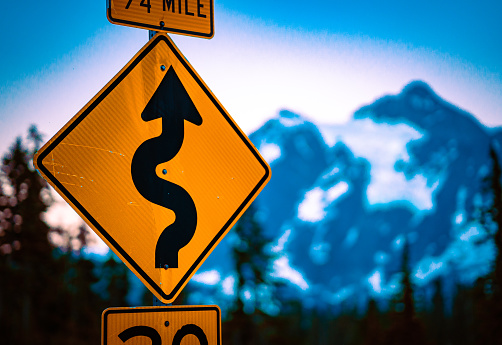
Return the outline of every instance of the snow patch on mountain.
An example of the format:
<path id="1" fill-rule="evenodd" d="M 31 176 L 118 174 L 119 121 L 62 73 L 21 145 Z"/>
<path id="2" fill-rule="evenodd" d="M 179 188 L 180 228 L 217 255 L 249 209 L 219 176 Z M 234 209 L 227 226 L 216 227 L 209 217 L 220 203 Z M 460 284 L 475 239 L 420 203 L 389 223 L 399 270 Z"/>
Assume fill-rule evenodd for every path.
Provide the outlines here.
<path id="1" fill-rule="evenodd" d="M 270 250 L 271 250 L 272 253 L 278 253 L 283 251 L 288 240 L 291 234 L 291 229 L 287 229 L 279 238 L 278 237 L 277 244 L 272 246 Z"/>
<path id="2" fill-rule="evenodd" d="M 268 163 L 268 164 L 272 164 L 273 162 L 281 157 L 281 150 L 280 146 L 274 143 L 270 143 L 265 140 L 263 140 L 260 144 L 258 149 L 263 157 Z"/>
<path id="3" fill-rule="evenodd" d="M 223 293 L 231 296 L 235 295 L 235 288 L 236 280 L 234 276 L 233 275 L 229 275 L 223 280 L 221 284 Z"/>
<path id="4" fill-rule="evenodd" d="M 467 218 L 466 214 L 467 214 L 465 207 L 467 194 L 468 191 L 466 186 L 460 186 L 457 192 L 456 201 L 456 210 L 454 214 L 452 216 L 452 224 L 455 226 L 460 226 L 464 224 Z"/>
<path id="5" fill-rule="evenodd" d="M 452 272 L 457 279 L 464 284 L 472 284 L 479 277 L 488 274 L 491 269 L 490 263 L 492 262 L 496 252 L 496 248 L 492 238 L 486 231 L 484 227 L 476 222 L 472 222 L 458 229 L 458 230 L 452 241 L 442 253 L 436 256 L 426 255 L 415 264 L 413 275 L 414 283 L 418 285 L 426 285 L 438 277 Z"/>
<path id="6" fill-rule="evenodd" d="M 298 287 L 302 290 L 307 290 L 309 287 L 309 285 L 302 274 L 298 271 L 294 269 L 290 266 L 289 258 L 285 254 L 279 258 L 275 260 L 273 264 L 274 270 L 271 276 L 277 278 L 279 278 L 287 280 Z"/>
<path id="7" fill-rule="evenodd" d="M 437 262 L 435 258 L 427 257 L 422 259 L 418 266 L 414 275 L 418 280 L 423 280 L 428 279 L 429 281 L 434 279 L 441 274 L 441 269 L 445 266 L 441 260 Z"/>
<path id="8" fill-rule="evenodd" d="M 388 207 L 390 203 L 399 203 L 410 208 L 413 212 L 430 211 L 434 208 L 434 195 L 440 186 L 441 176 L 435 176 L 426 172 L 418 172 L 412 177 L 405 175 L 403 171 L 395 168 L 405 164 L 410 164 L 413 160 L 407 148 L 410 142 L 424 139 L 426 136 L 425 131 L 406 123 L 389 124 L 385 123 L 377 123 L 369 118 L 355 120 L 343 125 L 322 125 L 319 129 L 326 143 L 332 148 L 337 142 L 342 142 L 353 152 L 356 157 L 361 157 L 369 161 L 371 166 L 371 179 L 366 191 L 367 201 L 370 208 Z"/>
<path id="9" fill-rule="evenodd" d="M 323 220 L 326 214 L 326 208 L 332 203 L 349 190 L 349 184 L 345 181 L 341 181 L 327 190 L 317 187 L 305 193 L 305 197 L 298 207 L 298 218 L 307 222 L 317 222 Z"/>
<path id="10" fill-rule="evenodd" d="M 379 293 L 381 293 L 382 289 L 382 274 L 379 270 L 375 270 L 370 276 L 368 279 L 368 281 L 370 284 L 374 292 Z"/>
<path id="11" fill-rule="evenodd" d="M 206 271 L 199 273 L 195 274 L 192 278 L 193 281 L 204 284 L 209 285 L 214 285 L 218 284 L 221 280 L 220 272 L 216 270 L 209 270 L 211 271 Z"/>
<path id="12" fill-rule="evenodd" d="M 293 112 L 287 110 L 283 110 L 279 112 L 279 117 L 278 119 L 282 126 L 287 127 L 293 127 L 301 125 L 305 123 L 306 121 L 299 115 Z"/>
<path id="13" fill-rule="evenodd" d="M 368 293 L 372 296 L 389 300 L 396 294 L 396 292 L 401 290 L 402 272 L 392 274 L 388 280 L 383 269 L 376 269 L 368 275 L 366 279 L 367 285 L 366 285 L 369 289 Z"/>

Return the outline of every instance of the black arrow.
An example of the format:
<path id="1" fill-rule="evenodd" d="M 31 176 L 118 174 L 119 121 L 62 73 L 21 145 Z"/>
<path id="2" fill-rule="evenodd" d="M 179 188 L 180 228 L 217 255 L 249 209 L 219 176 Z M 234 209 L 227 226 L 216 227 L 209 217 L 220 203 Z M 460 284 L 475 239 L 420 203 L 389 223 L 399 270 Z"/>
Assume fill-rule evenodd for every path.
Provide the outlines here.
<path id="1" fill-rule="evenodd" d="M 147 140 L 141 144 L 134 154 L 131 166 L 132 179 L 136 188 L 143 197 L 153 203 L 172 210 L 176 217 L 174 223 L 165 228 L 158 240 L 155 252 L 155 268 L 178 268 L 178 251 L 188 244 L 194 235 L 197 225 L 197 213 L 195 205 L 191 197 L 185 189 L 173 183 L 158 177 L 155 170 L 158 165 L 174 158 L 181 149 L 184 138 L 184 119 L 196 125 L 202 125 L 202 119 L 199 113 L 172 66 L 171 66 L 140 116 L 146 121 L 162 118 L 162 132 L 160 136 Z"/>

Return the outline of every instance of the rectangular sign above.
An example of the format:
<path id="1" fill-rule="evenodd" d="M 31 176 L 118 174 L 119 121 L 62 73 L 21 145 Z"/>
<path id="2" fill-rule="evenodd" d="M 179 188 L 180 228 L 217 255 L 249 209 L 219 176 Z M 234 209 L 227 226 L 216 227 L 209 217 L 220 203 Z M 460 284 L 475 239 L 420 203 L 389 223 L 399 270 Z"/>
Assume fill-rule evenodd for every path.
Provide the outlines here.
<path id="1" fill-rule="evenodd" d="M 205 38 L 212 38 L 214 34 L 214 0 L 107 0 L 107 16 L 109 21 L 114 24 L 136 27 L 156 31 L 173 33 Z"/>

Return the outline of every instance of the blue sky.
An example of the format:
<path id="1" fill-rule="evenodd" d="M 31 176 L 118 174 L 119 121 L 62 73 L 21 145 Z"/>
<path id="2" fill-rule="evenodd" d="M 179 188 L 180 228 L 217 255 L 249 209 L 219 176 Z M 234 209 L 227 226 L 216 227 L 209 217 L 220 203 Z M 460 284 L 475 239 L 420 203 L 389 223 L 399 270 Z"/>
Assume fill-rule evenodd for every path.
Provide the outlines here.
<path id="1" fill-rule="evenodd" d="M 287 108 L 320 122 L 339 123 L 349 120 L 353 110 L 386 94 L 397 93 L 411 80 L 421 79 L 427 82 L 441 97 L 472 113 L 488 126 L 502 126 L 502 2 L 498 1 L 382 1 L 304 1 L 266 0 L 246 1 L 215 0 L 215 37 L 209 40 L 172 35 L 178 46 L 241 127 L 248 133 L 256 129 L 281 108 Z M 95 95 L 147 41 L 147 31 L 110 24 L 106 19 L 105 0 L 83 1 L 5 1 L 0 12 L 0 41 L 2 49 L 0 57 L 0 148 L 3 152 L 16 136 L 24 134 L 30 123 L 36 123 L 48 139 Z"/>

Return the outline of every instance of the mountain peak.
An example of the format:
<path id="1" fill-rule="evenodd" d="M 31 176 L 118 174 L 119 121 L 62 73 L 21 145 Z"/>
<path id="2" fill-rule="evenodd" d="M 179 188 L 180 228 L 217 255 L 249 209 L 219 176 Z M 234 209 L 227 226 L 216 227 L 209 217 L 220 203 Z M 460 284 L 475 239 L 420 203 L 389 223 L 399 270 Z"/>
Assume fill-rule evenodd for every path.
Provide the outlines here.
<path id="1" fill-rule="evenodd" d="M 283 109 L 279 111 L 279 117 L 289 118 L 294 119 L 298 119 L 302 117 L 298 114 L 286 109 Z"/>
<path id="2" fill-rule="evenodd" d="M 405 122 L 415 124 L 422 128 L 426 128 L 442 133 L 447 129 L 455 131 L 458 133 L 464 133 L 463 137 L 474 136 L 479 136 L 484 137 L 486 133 L 486 128 L 471 114 L 448 102 L 435 93 L 431 87 L 423 81 L 418 80 L 411 82 L 402 89 L 401 93 L 394 95 L 388 95 L 383 97 L 368 105 L 362 107 L 354 113 L 354 119 L 370 118 L 375 121 L 384 122 Z"/>
<path id="3" fill-rule="evenodd" d="M 411 82 L 403 88 L 401 94 L 405 96 L 418 95 L 422 96 L 423 97 L 427 96 L 430 97 L 437 97 L 436 93 L 432 90 L 432 88 L 425 82 L 420 80 L 416 80 Z"/>
<path id="4" fill-rule="evenodd" d="M 301 116 L 288 110 L 283 109 L 279 111 L 279 117 L 278 119 L 281 124 L 285 127 L 291 127 L 300 125 L 304 123 L 305 119 Z"/>

